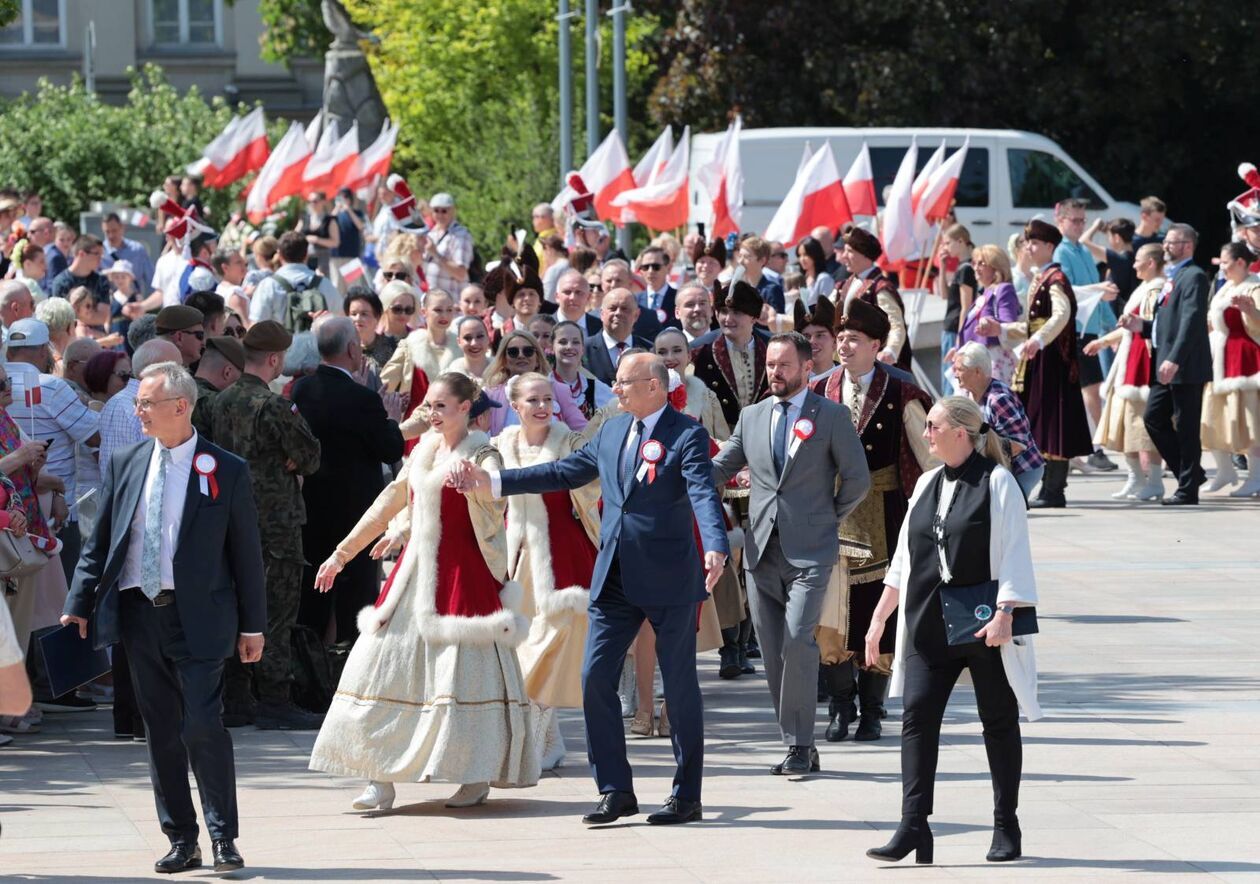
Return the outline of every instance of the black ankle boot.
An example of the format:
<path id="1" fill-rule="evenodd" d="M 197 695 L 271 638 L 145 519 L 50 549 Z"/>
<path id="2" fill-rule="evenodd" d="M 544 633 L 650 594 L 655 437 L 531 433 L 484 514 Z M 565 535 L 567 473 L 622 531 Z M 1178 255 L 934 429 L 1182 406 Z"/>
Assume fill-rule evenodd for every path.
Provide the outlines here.
<path id="1" fill-rule="evenodd" d="M 890 677 L 868 670 L 860 670 L 858 676 L 858 694 L 861 704 L 861 717 L 854 737 L 855 741 L 873 741 L 881 738 L 884 703 Z"/>
<path id="2" fill-rule="evenodd" d="M 881 847 L 867 850 L 866 855 L 871 858 L 883 861 L 895 862 L 905 858 L 911 851 L 915 851 L 915 863 L 920 864 L 931 864 L 933 860 L 933 852 L 934 846 L 933 837 L 925 816 L 903 816 L 900 824 L 889 843 Z"/>
<path id="3" fill-rule="evenodd" d="M 1045 470 L 1038 494 L 1028 505 L 1032 508 L 1064 508 L 1066 504 L 1065 493 L 1070 466 L 1070 462 L 1065 460 L 1048 460 L 1045 465 Z"/>
<path id="4" fill-rule="evenodd" d="M 841 663 L 820 665 L 820 681 L 822 688 L 829 698 L 829 722 L 825 734 L 825 739 L 830 742 L 838 742 L 847 739 L 850 725 L 857 719 L 855 671 L 851 660 Z"/>
<path id="5" fill-rule="evenodd" d="M 1017 818 L 1011 817 L 1009 821 L 996 820 L 991 845 L 985 859 L 990 862 L 1007 862 L 1019 859 L 1022 855 L 1022 835 Z"/>

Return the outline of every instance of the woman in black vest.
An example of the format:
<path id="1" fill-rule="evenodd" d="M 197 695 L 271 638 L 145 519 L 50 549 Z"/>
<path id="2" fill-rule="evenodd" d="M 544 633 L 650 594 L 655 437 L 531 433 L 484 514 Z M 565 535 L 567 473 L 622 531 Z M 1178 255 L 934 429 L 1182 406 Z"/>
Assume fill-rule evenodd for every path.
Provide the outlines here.
<path id="1" fill-rule="evenodd" d="M 984 422 L 979 406 L 962 396 L 939 401 L 929 412 L 925 432 L 931 453 L 945 465 L 923 474 L 915 490 L 866 640 L 866 653 L 873 666 L 887 619 L 902 601 L 902 614 L 898 619 L 892 695 L 903 694 L 902 759 L 903 798 L 901 823 L 889 844 L 866 852 L 871 858 L 896 861 L 915 851 L 917 863 L 932 863 L 933 843 L 927 819 L 932 812 L 941 723 L 949 697 L 964 668 L 971 671 L 994 790 L 995 828 L 988 861 L 1008 861 L 1021 857 L 1021 835 L 1016 814 L 1022 763 L 1022 747 L 1018 718 L 1021 707 L 1030 721 L 1040 717 L 1030 635 L 1011 639 L 1014 608 L 1037 605 L 1023 494 L 1007 469 L 999 438 Z M 940 587 L 965 587 L 997 581 L 996 610 L 978 605 L 975 618 L 989 621 L 975 634 L 976 641 L 952 645 L 947 641 Z"/>

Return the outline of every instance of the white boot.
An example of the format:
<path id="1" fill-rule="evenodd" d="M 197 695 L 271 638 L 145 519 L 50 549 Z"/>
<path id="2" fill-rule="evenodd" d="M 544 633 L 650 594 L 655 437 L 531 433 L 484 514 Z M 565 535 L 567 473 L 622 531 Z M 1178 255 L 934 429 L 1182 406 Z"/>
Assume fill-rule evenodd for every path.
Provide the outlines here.
<path id="1" fill-rule="evenodd" d="M 1158 501 L 1164 499 L 1165 491 L 1163 479 L 1163 463 L 1157 459 L 1152 461 L 1149 470 L 1146 475 L 1146 483 L 1137 491 L 1136 498 L 1145 501 Z"/>
<path id="2" fill-rule="evenodd" d="M 1241 498 L 1260 495 L 1260 446 L 1254 446 L 1248 452 L 1248 478 L 1241 486 L 1230 493 L 1230 497 Z"/>
<path id="3" fill-rule="evenodd" d="M 1125 459 L 1129 470 L 1126 483 L 1121 489 L 1111 495 L 1113 499 L 1121 500 L 1128 499 L 1137 499 L 1137 494 L 1147 479 L 1145 471 L 1141 468 L 1141 461 L 1138 455 L 1125 453 Z"/>
<path id="4" fill-rule="evenodd" d="M 357 810 L 388 810 L 392 808 L 396 796 L 393 784 L 374 781 L 370 781 L 362 794 L 354 800 L 352 807 Z"/>
<path id="5" fill-rule="evenodd" d="M 560 727 L 556 711 L 553 706 L 543 713 L 546 719 L 546 726 L 541 765 L 541 770 L 546 771 L 553 770 L 562 766 L 566 751 L 565 742 Z"/>
<path id="6" fill-rule="evenodd" d="M 1213 449 L 1212 454 L 1216 464 L 1216 471 L 1212 480 L 1205 489 L 1208 492 L 1216 492 L 1236 483 L 1239 479 L 1236 469 L 1233 465 L 1230 452 Z"/>
<path id="7" fill-rule="evenodd" d="M 475 806 L 484 802 L 489 794 L 490 788 L 488 783 L 483 782 L 462 785 L 444 804 L 449 808 L 463 808 Z"/>

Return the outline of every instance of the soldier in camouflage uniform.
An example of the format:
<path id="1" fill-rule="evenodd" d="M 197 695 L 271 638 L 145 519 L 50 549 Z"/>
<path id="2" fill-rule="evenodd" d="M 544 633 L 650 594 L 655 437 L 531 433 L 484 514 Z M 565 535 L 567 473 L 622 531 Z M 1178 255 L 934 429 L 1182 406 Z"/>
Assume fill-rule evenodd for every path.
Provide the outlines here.
<path id="1" fill-rule="evenodd" d="M 245 369 L 245 354 L 243 346 L 237 338 L 230 336 L 209 337 L 206 342 L 206 349 L 200 361 L 194 378 L 198 391 L 198 395 L 192 418 L 193 425 L 199 434 L 210 441 L 214 441 L 210 426 L 212 406 L 219 393 L 237 380 Z"/>
<path id="2" fill-rule="evenodd" d="M 253 325 L 244 338 L 245 369 L 238 381 L 217 395 L 211 414 L 211 437 L 220 445 L 248 461 L 260 518 L 267 582 L 268 626 L 264 653 L 254 672 L 259 700 L 253 722 L 261 729 L 316 729 L 323 718 L 303 711 L 292 704 L 290 693 L 292 677 L 291 631 L 297 619 L 303 570 L 302 526 L 307 519 L 298 477 L 312 475 L 320 465 L 320 444 L 293 403 L 270 391 L 268 383 L 278 377 L 292 337 L 277 321 L 265 320 Z"/>

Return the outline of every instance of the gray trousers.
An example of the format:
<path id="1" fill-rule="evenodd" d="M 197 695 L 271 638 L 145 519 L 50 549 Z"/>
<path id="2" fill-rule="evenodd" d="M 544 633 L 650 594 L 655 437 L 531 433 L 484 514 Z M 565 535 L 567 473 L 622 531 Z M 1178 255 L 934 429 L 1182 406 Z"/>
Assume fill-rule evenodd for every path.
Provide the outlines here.
<path id="1" fill-rule="evenodd" d="M 755 626 L 770 691 L 784 744 L 788 746 L 813 746 L 814 740 L 820 654 L 815 638 L 832 566 L 793 567 L 783 556 L 776 529 L 761 553 L 757 565 L 747 572 L 749 609 Z"/>

